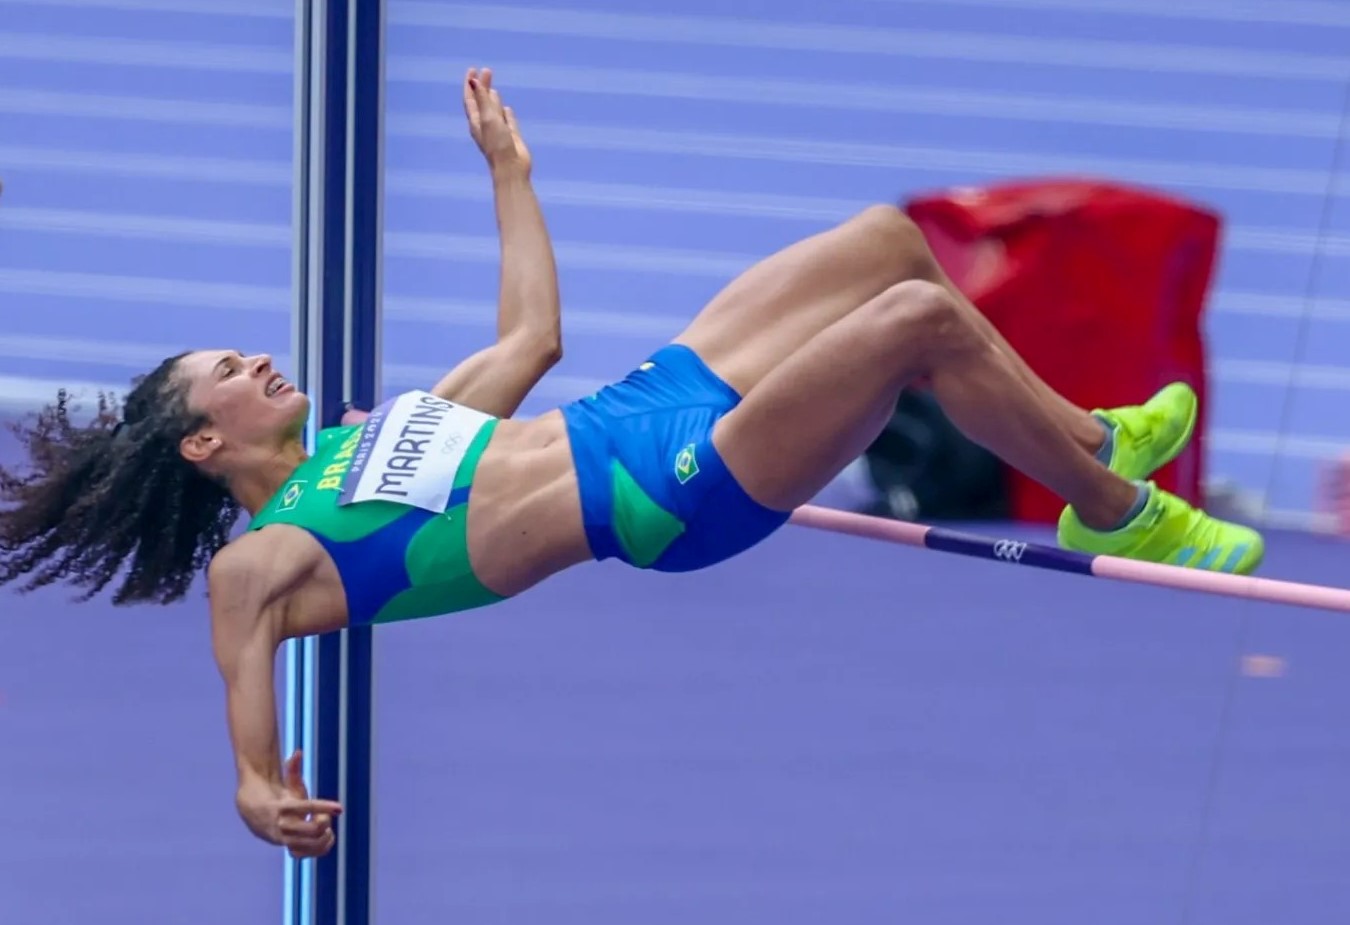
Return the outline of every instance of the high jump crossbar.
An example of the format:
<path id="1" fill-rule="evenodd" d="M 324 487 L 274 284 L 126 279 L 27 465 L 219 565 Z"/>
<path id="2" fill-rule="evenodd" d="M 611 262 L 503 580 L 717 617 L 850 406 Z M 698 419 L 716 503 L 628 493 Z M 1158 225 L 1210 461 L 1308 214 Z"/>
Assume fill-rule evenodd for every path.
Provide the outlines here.
<path id="1" fill-rule="evenodd" d="M 790 523 L 814 529 L 1042 569 L 1244 599 L 1350 613 L 1350 590 L 1288 581 L 1230 574 L 1101 555 L 1090 555 L 1012 538 L 986 537 L 942 528 L 888 519 L 806 504 L 791 515 Z"/>

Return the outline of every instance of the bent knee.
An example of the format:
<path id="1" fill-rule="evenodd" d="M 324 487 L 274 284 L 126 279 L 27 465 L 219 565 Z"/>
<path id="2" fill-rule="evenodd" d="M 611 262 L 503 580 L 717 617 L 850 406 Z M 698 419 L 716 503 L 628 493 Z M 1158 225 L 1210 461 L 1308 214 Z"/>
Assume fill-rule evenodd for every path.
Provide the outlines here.
<path id="1" fill-rule="evenodd" d="M 878 335 L 921 346 L 926 349 L 943 352 L 967 348 L 979 342 L 979 334 L 967 315 L 967 311 L 957 298 L 943 286 L 923 280 L 906 280 L 889 288 L 873 302 L 875 315 L 874 321 L 879 327 Z"/>
<path id="2" fill-rule="evenodd" d="M 909 279 L 934 280 L 941 278 L 941 271 L 920 227 L 898 205 L 878 204 L 864 208 L 851 219 L 865 235 L 867 244 L 886 264 L 896 282 Z"/>
<path id="3" fill-rule="evenodd" d="M 888 288 L 877 300 L 881 308 L 889 315 L 902 315 L 912 324 L 922 324 L 928 326 L 944 326 L 961 317 L 962 311 L 958 301 L 949 290 L 938 284 L 922 280 L 905 280 Z"/>
<path id="4" fill-rule="evenodd" d="M 924 240 L 922 232 L 912 219 L 898 206 L 890 204 L 873 204 L 861 210 L 850 221 L 866 227 L 868 233 L 881 239 L 883 243 L 896 247 L 901 247 L 916 243 L 923 244 Z"/>

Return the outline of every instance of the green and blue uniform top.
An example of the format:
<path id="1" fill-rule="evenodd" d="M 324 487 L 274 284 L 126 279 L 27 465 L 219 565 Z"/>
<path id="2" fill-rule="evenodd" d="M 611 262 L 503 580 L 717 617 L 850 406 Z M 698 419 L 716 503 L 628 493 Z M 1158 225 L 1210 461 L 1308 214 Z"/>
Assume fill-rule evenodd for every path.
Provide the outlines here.
<path id="1" fill-rule="evenodd" d="M 477 580 L 469 560 L 466 525 L 469 496 L 478 463 L 499 421 L 495 418 L 422 392 L 408 392 L 379 407 L 363 424 L 324 429 L 318 434 L 314 455 L 300 466 L 253 519 L 248 529 L 259 530 L 274 524 L 289 524 L 307 530 L 322 546 L 337 567 L 347 599 L 349 626 L 428 617 L 483 606 L 503 599 Z"/>

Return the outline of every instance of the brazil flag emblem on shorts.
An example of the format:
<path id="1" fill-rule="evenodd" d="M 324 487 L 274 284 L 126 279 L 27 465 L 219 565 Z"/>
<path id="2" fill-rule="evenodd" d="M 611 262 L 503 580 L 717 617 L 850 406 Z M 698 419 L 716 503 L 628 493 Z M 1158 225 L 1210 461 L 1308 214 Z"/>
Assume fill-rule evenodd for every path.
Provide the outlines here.
<path id="1" fill-rule="evenodd" d="M 699 470 L 695 454 L 695 446 L 691 443 L 684 448 L 677 454 L 674 467 L 676 478 L 680 484 L 684 484 L 698 474 Z"/>

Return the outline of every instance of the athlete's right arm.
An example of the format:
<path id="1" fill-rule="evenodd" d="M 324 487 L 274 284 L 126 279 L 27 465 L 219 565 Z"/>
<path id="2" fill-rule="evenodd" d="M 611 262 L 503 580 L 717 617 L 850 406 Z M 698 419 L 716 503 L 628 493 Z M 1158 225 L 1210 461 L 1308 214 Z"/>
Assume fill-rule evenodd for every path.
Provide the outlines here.
<path id="1" fill-rule="evenodd" d="M 263 557 L 264 550 L 247 536 L 221 551 L 213 561 L 208 572 L 214 653 L 226 690 L 228 724 L 238 772 L 236 806 L 244 822 L 258 838 L 287 848 L 295 857 L 320 856 L 333 846 L 332 817 L 341 812 L 341 805 L 333 801 L 309 799 L 300 772 L 299 753 L 290 757 L 283 772 L 277 726 L 274 675 L 276 653 L 283 638 L 277 611 L 277 565 Z"/>
<path id="2" fill-rule="evenodd" d="M 513 415 L 542 377 L 560 360 L 562 348 L 560 295 L 555 256 L 545 218 L 530 179 L 532 160 L 512 113 L 492 87 L 491 70 L 470 70 L 464 83 L 464 103 L 471 135 L 488 161 L 493 184 L 495 209 L 499 230 L 501 258 L 496 342 L 462 361 L 431 389 L 432 394 L 504 419 Z"/>

